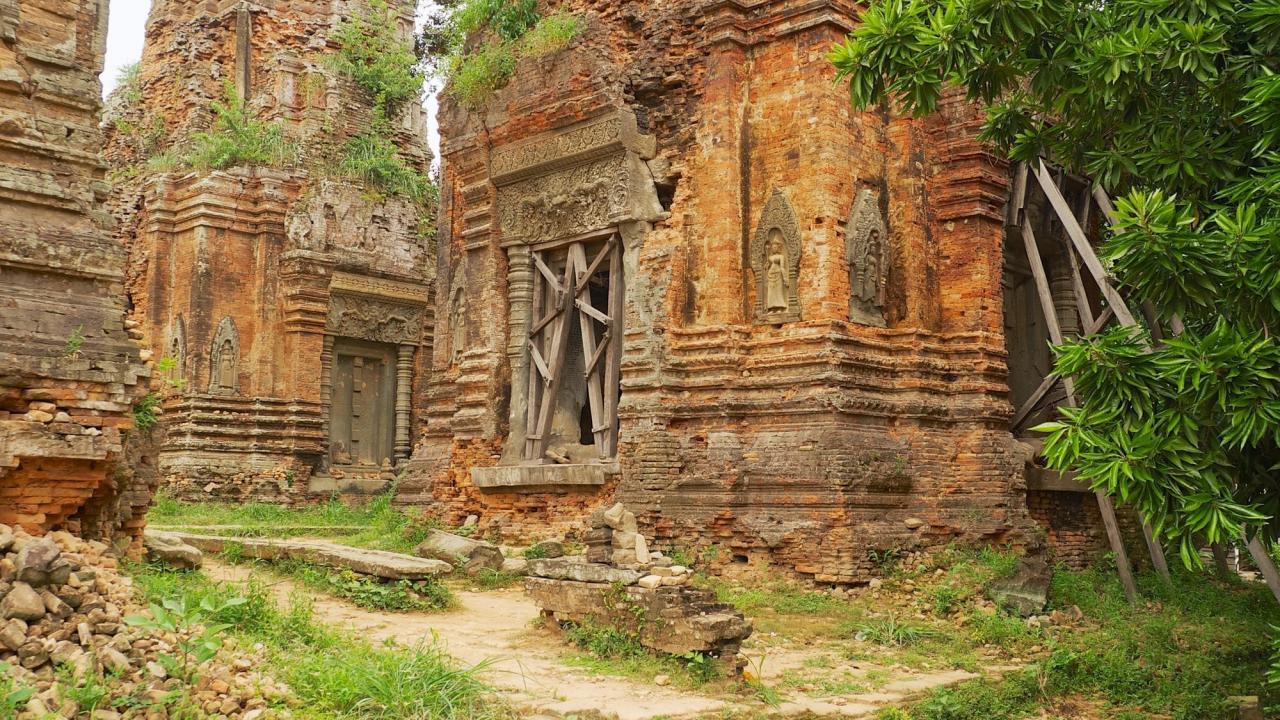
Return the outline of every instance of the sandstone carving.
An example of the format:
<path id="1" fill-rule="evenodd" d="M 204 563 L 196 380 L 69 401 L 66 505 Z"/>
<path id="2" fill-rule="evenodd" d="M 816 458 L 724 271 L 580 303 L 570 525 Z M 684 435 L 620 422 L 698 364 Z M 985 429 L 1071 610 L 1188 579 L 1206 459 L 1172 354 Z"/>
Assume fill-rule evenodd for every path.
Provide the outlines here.
<path id="1" fill-rule="evenodd" d="M 849 265 L 851 294 L 850 309 L 850 320 L 856 323 L 885 326 L 884 310 L 887 272 L 888 248 L 888 233 L 876 193 L 868 188 L 858 191 L 846 228 L 846 254 Z"/>
<path id="2" fill-rule="evenodd" d="M 763 209 L 751 242 L 750 253 L 752 270 L 757 279 L 756 318 L 765 322 L 785 322 L 801 319 L 797 288 L 801 249 L 800 232 L 796 216 L 784 193 L 779 189 L 775 189 Z"/>
<path id="3" fill-rule="evenodd" d="M 229 317 L 225 317 L 219 324 L 213 337 L 210 354 L 210 372 L 209 391 L 214 394 L 233 395 L 237 393 L 239 381 L 240 344 L 234 321 Z"/>

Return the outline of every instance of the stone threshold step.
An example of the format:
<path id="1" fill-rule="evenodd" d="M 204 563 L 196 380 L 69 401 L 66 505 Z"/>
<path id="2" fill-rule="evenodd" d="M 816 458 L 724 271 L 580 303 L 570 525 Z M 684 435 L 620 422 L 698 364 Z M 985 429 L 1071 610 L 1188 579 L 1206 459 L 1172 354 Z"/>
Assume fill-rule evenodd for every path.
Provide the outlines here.
<path id="1" fill-rule="evenodd" d="M 171 531 L 167 533 L 206 553 L 220 553 L 230 542 L 240 547 L 242 557 L 272 561 L 286 559 L 298 560 L 392 580 L 420 580 L 450 573 L 454 568 L 447 562 L 386 551 L 357 548 L 316 540 L 295 540 L 220 536 Z"/>

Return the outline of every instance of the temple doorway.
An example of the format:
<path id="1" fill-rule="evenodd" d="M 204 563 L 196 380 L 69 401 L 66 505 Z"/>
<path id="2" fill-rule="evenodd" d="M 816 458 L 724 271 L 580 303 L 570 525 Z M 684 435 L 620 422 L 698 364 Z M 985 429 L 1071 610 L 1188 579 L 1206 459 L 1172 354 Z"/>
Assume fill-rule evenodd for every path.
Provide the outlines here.
<path id="1" fill-rule="evenodd" d="M 395 458 L 396 386 L 397 347 L 390 344 L 339 338 L 334 342 L 333 383 L 329 445 L 331 464 L 341 466 L 376 468 Z"/>
<path id="2" fill-rule="evenodd" d="M 612 232 L 533 247 L 533 311 L 527 346 L 530 363 L 524 461 L 539 463 L 579 463 L 612 458 L 616 455 L 624 293 L 621 239 Z"/>

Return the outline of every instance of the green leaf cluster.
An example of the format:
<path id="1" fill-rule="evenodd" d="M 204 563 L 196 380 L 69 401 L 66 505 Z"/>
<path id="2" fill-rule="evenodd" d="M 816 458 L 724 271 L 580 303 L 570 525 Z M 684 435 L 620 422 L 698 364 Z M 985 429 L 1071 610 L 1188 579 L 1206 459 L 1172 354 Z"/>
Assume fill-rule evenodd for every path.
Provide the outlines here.
<path id="1" fill-rule="evenodd" d="M 373 103 L 373 117 L 368 129 L 346 140 L 338 170 L 347 177 L 359 180 L 379 192 L 403 196 L 418 202 L 434 199 L 435 187 L 424 171 L 413 166 L 402 157 L 395 141 L 392 121 L 408 104 L 420 101 L 425 78 L 412 42 L 400 33 L 396 11 L 384 0 L 373 0 L 367 12 L 344 20 L 333 34 L 339 48 L 334 57 L 334 67 L 363 89 Z"/>
<path id="2" fill-rule="evenodd" d="M 190 150 L 180 158 L 180 163 L 201 170 L 221 170 L 242 166 L 282 167 L 294 163 L 298 154 L 297 148 L 285 139 L 283 125 L 279 122 L 268 122 L 257 120 L 233 84 L 229 80 L 225 85 L 224 101 L 215 101 L 211 107 L 215 117 L 211 130 L 192 134 Z"/>
<path id="3" fill-rule="evenodd" d="M 1162 335 L 1182 324 L 1186 331 L 1160 344 L 1146 330 L 1117 330 L 1056 348 L 1057 374 L 1074 376 L 1081 407 L 1046 425 L 1045 457 L 1053 468 L 1075 470 L 1083 481 L 1139 509 L 1191 566 L 1200 564 L 1195 548 L 1204 541 L 1233 541 L 1258 531 L 1275 540 L 1280 470 L 1280 257 L 1280 0 L 1135 0 L 1046 2 L 1042 0 L 879 0 L 863 12 L 861 26 L 829 53 L 840 79 L 847 82 L 854 105 L 863 109 L 892 100 L 915 115 L 935 111 L 951 86 L 987 108 L 981 137 L 1012 158 L 1033 163 L 1043 156 L 1122 195 L 1101 256 L 1133 306 L 1149 301 L 1161 314 Z"/>
<path id="4" fill-rule="evenodd" d="M 408 103 L 420 99 L 424 81 L 412 40 L 402 35 L 398 27 L 396 11 L 384 0 L 371 0 L 367 12 L 346 19 L 335 29 L 332 38 L 340 47 L 332 57 L 335 68 L 349 77 L 373 99 L 375 108 L 386 118 L 394 117 Z"/>
<path id="5" fill-rule="evenodd" d="M 180 636 L 176 646 L 180 652 L 176 657 L 169 655 L 161 656 L 160 661 L 168 670 L 190 683 L 195 683 L 198 668 L 214 658 L 222 645 L 222 635 L 233 626 L 228 623 L 213 622 L 212 619 L 229 610 L 246 604 L 248 600 L 242 597 L 233 597 L 217 602 L 211 597 L 203 597 L 198 604 L 189 605 L 183 597 L 172 597 L 150 605 L 148 614 L 134 614 L 124 618 L 125 624 L 158 633 L 165 633 Z"/>
<path id="6" fill-rule="evenodd" d="M 582 21 L 568 12 L 557 12 L 546 15 L 539 14 L 536 0 L 464 0 L 438 21 L 435 29 L 429 28 L 424 37 L 425 44 L 444 56 L 441 72 L 448 84 L 448 93 L 469 110 L 478 110 L 499 90 L 506 86 L 521 60 L 545 57 L 563 49 L 582 32 Z"/>

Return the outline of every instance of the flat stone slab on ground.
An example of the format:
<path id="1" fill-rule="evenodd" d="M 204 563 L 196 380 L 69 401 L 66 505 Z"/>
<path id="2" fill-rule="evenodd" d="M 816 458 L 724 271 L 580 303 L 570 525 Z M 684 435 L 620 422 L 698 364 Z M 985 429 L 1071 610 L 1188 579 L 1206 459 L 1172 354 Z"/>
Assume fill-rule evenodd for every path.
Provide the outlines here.
<path id="1" fill-rule="evenodd" d="M 386 551 L 362 549 L 321 541 L 229 537 L 176 532 L 172 534 L 188 544 L 208 553 L 220 553 L 228 543 L 234 543 L 242 547 L 244 556 L 263 560 L 293 559 L 319 564 L 392 580 L 419 580 L 450 573 L 454 568 L 447 562 Z"/>

